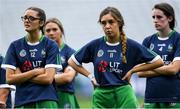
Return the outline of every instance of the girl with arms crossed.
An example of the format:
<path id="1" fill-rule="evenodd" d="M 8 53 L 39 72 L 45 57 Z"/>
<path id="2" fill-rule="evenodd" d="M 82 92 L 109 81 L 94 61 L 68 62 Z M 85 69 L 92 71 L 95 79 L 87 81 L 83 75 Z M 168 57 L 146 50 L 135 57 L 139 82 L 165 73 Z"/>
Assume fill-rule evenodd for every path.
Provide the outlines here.
<path id="1" fill-rule="evenodd" d="M 7 82 L 10 84 L 15 84 L 16 86 L 15 101 L 15 108 L 57 108 L 57 94 L 55 88 L 53 84 L 54 76 L 56 72 L 56 68 L 60 68 L 62 66 L 56 63 L 59 57 L 59 50 L 57 44 L 53 41 L 44 36 L 42 32 L 43 28 L 46 18 L 45 12 L 41 9 L 37 7 L 28 7 L 30 8 L 26 9 L 24 15 L 21 17 L 24 24 L 25 30 L 27 33 L 27 35 L 11 43 L 6 54 L 4 67 L 6 68 L 6 72 Z"/>
<path id="2" fill-rule="evenodd" d="M 160 4 L 156 4 L 152 10 L 152 16 L 154 25 L 157 31 L 157 33 L 145 38 L 143 42 L 143 45 L 152 50 L 158 54 L 162 57 L 165 65 L 159 68 L 150 71 L 142 72 L 138 72 L 139 77 L 147 77 L 145 96 L 145 105 L 144 103 L 145 108 L 180 108 L 180 33 L 178 33 L 175 29 L 174 31 L 175 23 L 175 13 L 173 8 L 170 4 L 166 3 L 158 3 Z"/>
<path id="3" fill-rule="evenodd" d="M 74 81 L 76 75 L 76 71 L 71 67 L 69 66 L 67 62 L 70 57 L 75 51 L 75 50 L 70 47 L 66 44 L 64 43 L 63 39 L 64 33 L 64 29 L 62 23 L 56 18 L 51 18 L 46 21 L 44 28 L 45 33 L 50 39 L 55 40 L 59 47 L 59 53 L 61 56 L 61 63 L 63 67 L 63 69 L 56 72 L 58 73 L 55 76 L 55 80 L 57 88 L 58 98 L 58 108 L 67 108 L 65 109 L 72 108 L 79 108 L 79 105 L 75 96 Z"/>

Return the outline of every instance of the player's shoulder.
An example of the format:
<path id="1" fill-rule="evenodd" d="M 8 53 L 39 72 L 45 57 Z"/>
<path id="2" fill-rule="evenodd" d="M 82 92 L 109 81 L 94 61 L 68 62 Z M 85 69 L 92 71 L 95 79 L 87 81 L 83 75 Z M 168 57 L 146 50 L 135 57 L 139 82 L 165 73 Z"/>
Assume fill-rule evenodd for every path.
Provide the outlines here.
<path id="1" fill-rule="evenodd" d="M 149 40 L 157 37 L 157 33 L 156 33 L 149 35 L 146 37 L 145 36 L 145 40 Z"/>
<path id="2" fill-rule="evenodd" d="M 175 30 L 173 35 L 177 38 L 180 39 L 180 33 L 176 31 Z"/>
<path id="3" fill-rule="evenodd" d="M 97 38 L 90 41 L 89 44 L 94 45 L 94 46 L 98 44 L 100 44 L 105 41 L 105 36 L 104 36 Z"/>
<path id="4" fill-rule="evenodd" d="M 22 43 L 25 39 L 25 36 L 20 38 L 19 38 L 15 40 L 11 43 L 16 44 Z"/>
<path id="5" fill-rule="evenodd" d="M 136 44 L 139 44 L 139 42 L 137 42 L 137 41 L 130 38 L 127 38 L 127 44 L 131 44 L 129 45 L 134 44 L 132 45 Z"/>
<path id="6" fill-rule="evenodd" d="M 129 38 L 127 38 L 127 45 L 128 49 L 135 50 L 143 47 L 144 46 L 137 41 Z"/>
<path id="7" fill-rule="evenodd" d="M 64 44 L 64 47 L 66 50 L 75 51 L 72 47 L 67 44 Z"/>

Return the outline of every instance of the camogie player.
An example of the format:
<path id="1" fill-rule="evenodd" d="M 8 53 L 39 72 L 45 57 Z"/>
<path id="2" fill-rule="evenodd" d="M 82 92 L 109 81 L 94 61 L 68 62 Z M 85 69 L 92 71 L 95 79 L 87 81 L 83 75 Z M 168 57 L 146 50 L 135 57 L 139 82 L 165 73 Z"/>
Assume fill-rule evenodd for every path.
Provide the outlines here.
<path id="1" fill-rule="evenodd" d="M 61 22 L 56 18 L 50 18 L 52 19 L 48 19 L 45 24 L 44 29 L 45 34 L 51 39 L 55 41 L 56 41 L 57 45 L 58 43 L 59 49 L 59 53 L 61 56 L 61 63 L 63 67 L 63 69 L 56 72 L 58 73 L 55 76 L 55 80 L 57 88 L 58 98 L 58 108 L 67 108 L 65 109 L 71 108 L 75 108 L 75 109 L 79 108 L 79 105 L 76 98 L 74 92 L 75 94 L 74 83 L 74 79 L 76 75 L 76 71 L 71 67 L 69 66 L 67 62 L 70 57 L 75 51 L 75 50 L 70 47 L 66 44 L 65 44 L 63 40 L 64 32 L 63 26 Z"/>
<path id="2" fill-rule="evenodd" d="M 180 108 L 180 33 L 178 33 L 175 29 L 174 31 L 175 23 L 175 13 L 173 8 L 170 4 L 166 3 L 159 3 L 154 6 L 152 10 L 152 16 L 154 25 L 157 31 L 157 33 L 153 34 L 150 36 L 145 38 L 143 42 L 143 45 L 152 50 L 161 56 L 163 60 L 165 65 L 159 68 L 155 69 L 151 71 L 143 72 L 138 72 L 139 77 L 147 77 L 145 96 L 145 100 L 144 107 L 147 108 L 155 108 L 153 109 L 160 108 Z"/>
<path id="3" fill-rule="evenodd" d="M 6 54 L 5 61 L 5 62 L 2 66 L 7 69 L 6 70 L 7 83 L 16 85 L 15 102 L 15 108 L 57 108 L 57 94 L 55 88 L 53 84 L 54 76 L 56 72 L 56 68 L 58 68 L 62 67 L 57 61 L 59 60 L 60 63 L 59 54 L 59 50 L 57 44 L 53 41 L 43 35 L 43 28 L 46 18 L 45 12 L 41 9 L 37 7 L 30 7 L 25 10 L 25 14 L 21 17 L 24 24 L 25 30 L 28 33 L 25 36 L 11 43 Z"/>
<path id="4" fill-rule="evenodd" d="M 105 36 L 103 36 L 90 42 L 84 46 L 78 51 L 73 55 L 71 57 L 68 62 L 74 69 L 90 79 L 95 86 L 93 97 L 93 108 L 138 108 L 137 101 L 136 97 L 130 84 L 129 83 L 132 74 L 140 71 L 144 71 L 152 69 L 159 67 L 163 65 L 163 63 L 160 57 L 153 53 L 143 46 L 136 42 L 126 37 L 126 36 L 123 30 L 124 22 L 123 18 L 119 10 L 113 7 L 106 7 L 101 13 L 99 18 L 99 22 L 104 30 Z M 82 63 L 88 63 L 92 62 L 94 66 L 94 76 L 82 66 Z M 146 63 L 141 65 L 134 67 L 136 64 Z"/>

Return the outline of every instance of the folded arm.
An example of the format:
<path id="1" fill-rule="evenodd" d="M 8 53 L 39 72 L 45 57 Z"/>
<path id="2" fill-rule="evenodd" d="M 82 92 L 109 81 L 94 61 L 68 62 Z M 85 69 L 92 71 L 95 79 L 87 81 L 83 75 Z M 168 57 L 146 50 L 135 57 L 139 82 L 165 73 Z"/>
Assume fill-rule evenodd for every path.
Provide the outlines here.
<path id="1" fill-rule="evenodd" d="M 36 72 L 40 72 L 41 74 L 34 77 L 30 79 L 31 82 L 39 84 L 43 84 L 47 85 L 48 84 L 52 84 L 52 83 L 54 79 L 54 77 L 56 70 L 55 68 L 50 67 L 48 68 L 38 68 L 34 71 Z"/>
<path id="2" fill-rule="evenodd" d="M 153 71 L 162 75 L 170 76 L 171 75 L 176 75 L 180 70 L 180 60 L 175 60 L 177 61 L 174 61 L 171 63 L 167 65 L 165 65 L 156 69 L 153 70 Z"/>
<path id="3" fill-rule="evenodd" d="M 6 70 L 6 80 L 8 84 L 18 84 L 23 83 L 40 74 L 39 72 L 35 72 L 35 70 L 34 69 L 29 71 L 25 72 L 22 73 L 18 67 L 16 70 L 15 70 L 8 68 Z"/>
<path id="4" fill-rule="evenodd" d="M 55 78 L 54 76 L 55 79 L 55 82 L 58 84 L 65 84 L 69 83 L 75 78 L 76 74 L 76 72 L 72 67 L 68 66 L 69 67 L 66 67 L 63 73 L 61 73 L 55 74 Z"/>
<path id="5" fill-rule="evenodd" d="M 163 75 L 164 76 L 169 76 L 176 75 L 180 70 L 180 61 L 178 60 L 179 61 L 175 61 L 167 65 L 165 65 L 163 66 L 150 71 L 139 72 L 137 73 L 139 77 L 151 77 Z"/>
<path id="6" fill-rule="evenodd" d="M 130 81 L 131 76 L 133 73 L 142 72 L 154 69 L 162 66 L 163 64 L 163 63 L 162 59 L 158 59 L 158 60 L 152 63 L 148 63 L 142 64 L 132 68 L 131 70 L 126 73 L 126 75 L 121 79 L 125 80 Z"/>

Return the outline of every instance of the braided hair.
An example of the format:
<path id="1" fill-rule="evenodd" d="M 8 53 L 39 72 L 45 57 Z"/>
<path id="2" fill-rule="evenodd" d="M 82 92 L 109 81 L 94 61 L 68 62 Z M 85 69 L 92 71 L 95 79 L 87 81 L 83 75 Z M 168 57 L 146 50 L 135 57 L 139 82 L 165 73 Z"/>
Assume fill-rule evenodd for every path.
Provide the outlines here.
<path id="1" fill-rule="evenodd" d="M 123 63 L 127 63 L 126 55 L 127 47 L 127 39 L 125 34 L 123 30 L 124 22 L 123 18 L 121 14 L 118 9 L 117 9 L 113 7 L 108 7 L 104 9 L 101 13 L 99 17 L 98 23 L 99 21 L 101 24 L 101 19 L 104 15 L 109 14 L 111 14 L 114 19 L 117 20 L 118 24 L 119 24 L 120 38 L 120 42 L 122 45 L 122 61 Z"/>

